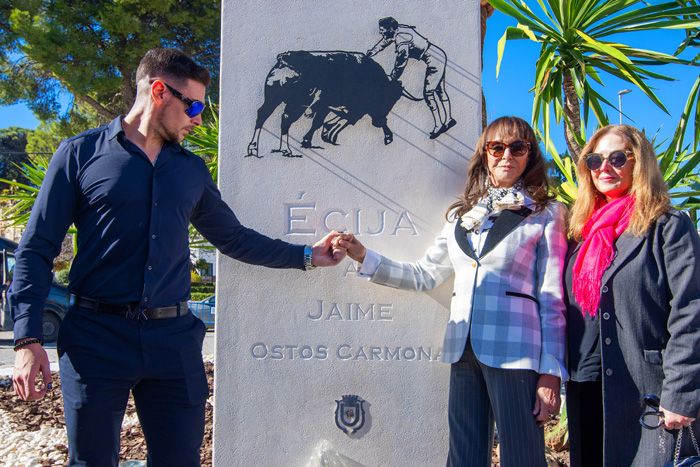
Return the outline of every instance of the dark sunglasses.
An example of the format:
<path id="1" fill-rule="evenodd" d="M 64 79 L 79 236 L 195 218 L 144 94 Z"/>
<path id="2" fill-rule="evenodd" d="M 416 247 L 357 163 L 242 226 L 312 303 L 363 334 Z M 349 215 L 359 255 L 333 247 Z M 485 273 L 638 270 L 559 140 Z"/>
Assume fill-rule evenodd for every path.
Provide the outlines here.
<path id="1" fill-rule="evenodd" d="M 645 394 L 643 397 L 643 401 L 647 408 L 644 413 L 640 416 L 639 421 L 640 425 L 646 429 L 653 430 L 658 428 L 664 424 L 663 416 L 663 412 L 660 411 L 660 400 L 658 396 L 654 394 Z"/>
<path id="2" fill-rule="evenodd" d="M 168 84 L 164 82 L 163 83 L 172 94 L 177 98 L 187 105 L 185 113 L 188 117 L 193 118 L 202 113 L 205 107 L 204 103 L 198 100 L 194 100 L 189 98 L 185 96 L 177 90 Z"/>
<path id="3" fill-rule="evenodd" d="M 504 154 L 506 149 L 509 148 L 511 154 L 515 157 L 521 157 L 527 155 L 530 149 L 530 142 L 526 141 L 518 140 L 508 144 L 498 141 L 490 141 L 486 142 L 485 147 L 486 151 L 493 157 L 502 157 Z"/>
<path id="4" fill-rule="evenodd" d="M 603 157 L 601 154 L 595 153 L 588 154 L 585 158 L 586 167 L 590 170 L 599 170 L 605 160 L 613 167 L 619 169 L 625 165 L 628 159 L 632 159 L 635 157 L 630 157 L 631 152 L 622 150 L 618 150 L 610 153 L 607 157 Z"/>

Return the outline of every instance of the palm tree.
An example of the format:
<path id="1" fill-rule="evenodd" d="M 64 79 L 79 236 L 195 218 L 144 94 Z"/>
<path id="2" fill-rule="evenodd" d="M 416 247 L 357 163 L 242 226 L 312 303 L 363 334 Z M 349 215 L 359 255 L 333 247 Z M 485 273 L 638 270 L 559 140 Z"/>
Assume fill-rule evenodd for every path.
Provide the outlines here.
<path id="1" fill-rule="evenodd" d="M 673 80 L 669 77 L 650 70 L 651 66 L 673 63 L 688 64 L 693 63 L 673 55 L 632 47 L 607 38 L 629 32 L 665 29 L 691 29 L 700 26 L 697 16 L 700 11 L 699 1 L 674 1 L 651 5 L 641 0 L 537 0 L 543 14 L 535 14 L 525 2 L 520 0 L 489 0 L 496 9 L 516 19 L 519 24 L 515 27 L 508 27 L 499 41 L 498 48 L 497 75 L 502 61 L 507 40 L 527 39 L 541 44 L 541 51 L 536 65 L 532 122 L 535 128 L 541 121 L 543 138 L 548 147 L 552 110 L 557 123 L 564 121 L 565 135 L 569 153 L 576 159 L 585 140 L 585 124 L 591 111 L 601 126 L 609 123 L 602 104 L 616 108 L 598 92 L 595 85 L 603 86 L 602 72 L 615 76 L 640 89 L 657 106 L 668 113 L 664 105 L 646 82 L 650 79 Z"/>
<path id="2" fill-rule="evenodd" d="M 657 148 L 658 158 L 660 167 L 670 191 L 671 198 L 678 209 L 687 210 L 697 224 L 697 211 L 700 207 L 700 175 L 697 169 L 700 163 L 700 75 L 693 84 L 674 134 L 665 149 Z M 695 125 L 692 129 L 693 141 L 686 144 L 685 140 L 690 121 Z"/>

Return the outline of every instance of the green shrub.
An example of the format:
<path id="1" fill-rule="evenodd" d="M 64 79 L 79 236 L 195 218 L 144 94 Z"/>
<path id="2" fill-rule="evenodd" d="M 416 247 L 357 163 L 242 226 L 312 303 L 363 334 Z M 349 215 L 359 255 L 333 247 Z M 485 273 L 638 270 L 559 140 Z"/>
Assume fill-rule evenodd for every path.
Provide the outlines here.
<path id="1" fill-rule="evenodd" d="M 191 295 L 191 300 L 194 301 L 200 301 L 205 299 L 213 295 L 212 293 L 192 292 Z"/>
<path id="2" fill-rule="evenodd" d="M 68 282 L 69 268 L 59 270 L 54 273 L 54 281 L 63 286 L 68 286 Z"/>
<path id="3" fill-rule="evenodd" d="M 191 277 L 191 283 L 194 284 L 199 283 L 201 282 L 201 278 L 199 274 L 194 270 L 192 270 L 190 271 Z"/>
<path id="4" fill-rule="evenodd" d="M 191 292 L 195 292 L 208 293 L 213 294 L 215 290 L 215 284 L 213 283 L 199 282 L 201 283 L 193 283 L 191 286 Z"/>

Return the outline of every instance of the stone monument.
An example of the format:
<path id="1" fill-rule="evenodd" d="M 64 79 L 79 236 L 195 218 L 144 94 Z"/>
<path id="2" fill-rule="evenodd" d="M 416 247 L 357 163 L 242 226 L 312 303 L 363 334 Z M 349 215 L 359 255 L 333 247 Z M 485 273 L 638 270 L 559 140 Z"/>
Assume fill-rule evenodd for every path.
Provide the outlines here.
<path id="1" fill-rule="evenodd" d="M 354 232 L 365 245 L 395 259 L 410 261 L 420 258 L 444 223 L 445 210 L 464 188 L 467 165 L 481 128 L 479 2 L 458 0 L 355 0 L 223 1 L 220 136 L 220 186 L 223 196 L 245 225 L 288 242 L 312 244 L 332 229 Z M 355 264 L 348 259 L 335 268 L 308 271 L 264 269 L 219 257 L 217 311 L 214 461 L 219 466 L 443 466 L 447 451 L 447 402 L 449 366 L 439 362 L 444 327 L 447 320 L 451 283 L 429 293 L 399 291 L 374 285 L 356 276 Z"/>

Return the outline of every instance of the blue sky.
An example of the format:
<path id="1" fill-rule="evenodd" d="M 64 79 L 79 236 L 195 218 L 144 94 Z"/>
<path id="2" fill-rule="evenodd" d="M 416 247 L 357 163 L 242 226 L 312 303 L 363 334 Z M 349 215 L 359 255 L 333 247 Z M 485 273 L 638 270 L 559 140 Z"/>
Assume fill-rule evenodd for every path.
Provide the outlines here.
<path id="1" fill-rule="evenodd" d="M 487 104 L 488 120 L 507 114 L 515 115 L 530 121 L 533 95 L 530 91 L 534 82 L 535 66 L 540 47 L 537 43 L 523 40 L 507 42 L 498 81 L 496 77 L 497 43 L 507 26 L 516 26 L 516 21 L 497 11 L 488 21 L 484 55 L 484 64 L 482 80 Z M 671 137 L 676 127 L 690 90 L 700 71 L 700 67 L 676 65 L 667 65 L 660 67 L 650 67 L 654 71 L 674 77 L 678 81 L 668 82 L 657 80 L 648 82 L 668 110 L 669 114 L 658 108 L 643 92 L 632 85 L 606 74 L 600 75 L 607 86 L 595 88 L 609 101 L 617 106 L 619 90 L 632 89 L 631 93 L 622 96 L 622 108 L 628 118 L 623 116 L 623 122 L 645 130 L 648 136 L 659 135 L 659 141 Z M 672 54 L 683 39 L 683 31 L 662 31 L 629 33 L 622 36 L 608 38 L 636 47 Z M 552 137 L 559 152 L 564 152 L 565 146 L 562 128 L 552 130 Z M 619 117 L 617 109 L 605 108 L 611 123 L 618 123 Z M 690 52 L 699 53 L 696 49 L 684 53 L 683 58 L 692 58 Z M 538 5 L 533 5 L 534 12 L 540 12 Z"/>
<path id="2" fill-rule="evenodd" d="M 534 81 L 534 69 L 540 45 L 529 41 L 512 41 L 507 44 L 504 59 L 498 81 L 496 77 L 497 42 L 507 26 L 516 24 L 514 20 L 497 11 L 489 20 L 488 24 L 484 55 L 483 84 L 487 102 L 487 111 L 489 119 L 504 115 L 516 115 L 529 121 L 531 117 L 532 96 L 530 89 Z M 671 65 L 653 69 L 679 79 L 674 82 L 655 81 L 651 83 L 669 111 L 670 115 L 657 108 L 641 91 L 628 84 L 610 76 L 603 75 L 607 87 L 598 90 L 611 102 L 617 104 L 617 92 L 628 87 L 634 91 L 623 96 L 623 110 L 629 117 L 624 122 L 645 129 L 650 136 L 658 133 L 661 139 L 670 137 L 675 128 L 691 87 L 698 74 L 700 68 Z M 647 48 L 672 54 L 684 36 L 680 31 L 658 31 L 627 34 L 618 40 L 640 48 Z M 0 107 L 0 128 L 15 126 L 34 128 L 39 124 L 29 109 L 23 104 Z M 557 149 L 561 152 L 565 150 L 563 131 L 559 128 L 551 131 Z M 617 109 L 606 109 L 612 123 L 616 123 L 618 119 Z"/>

